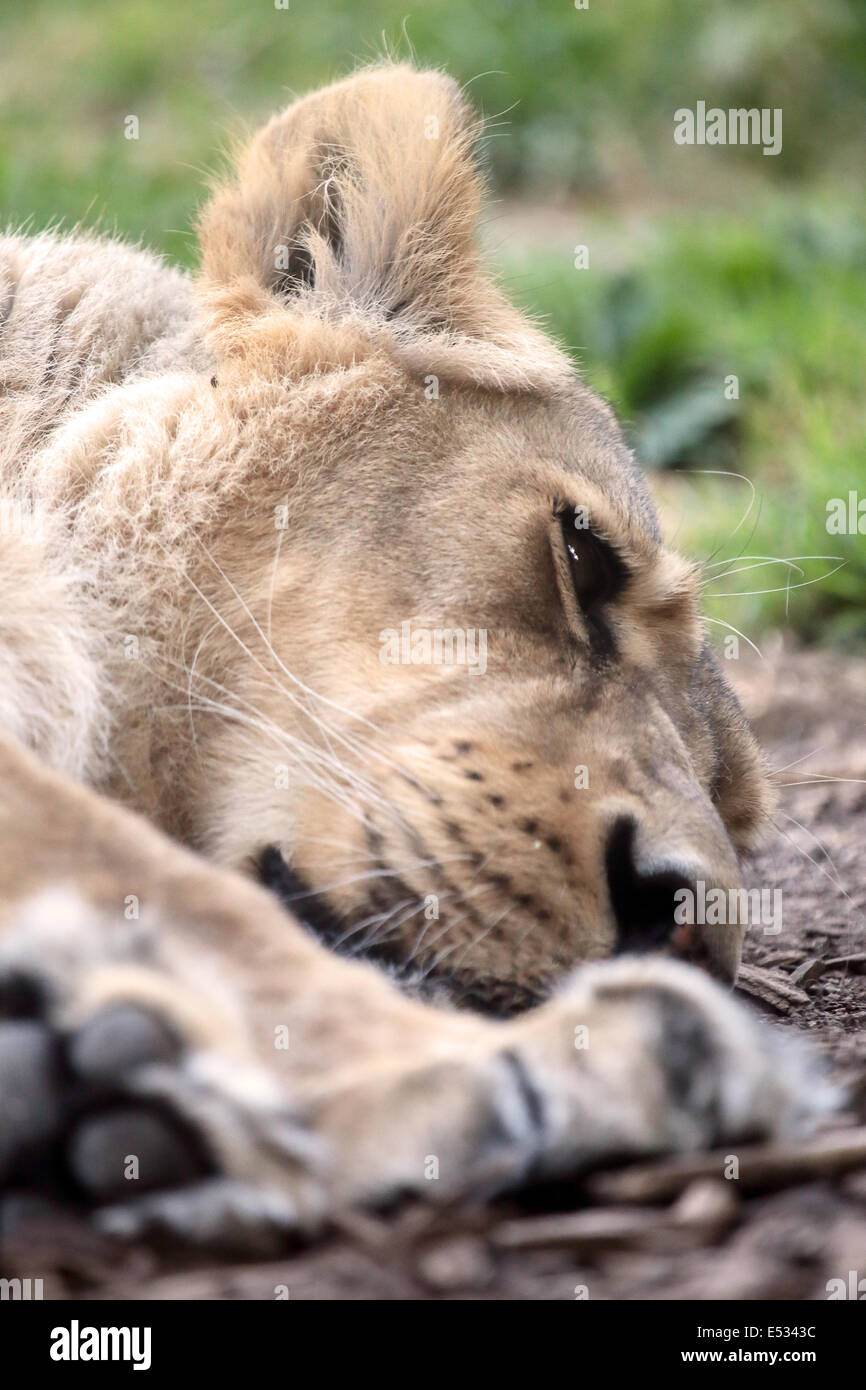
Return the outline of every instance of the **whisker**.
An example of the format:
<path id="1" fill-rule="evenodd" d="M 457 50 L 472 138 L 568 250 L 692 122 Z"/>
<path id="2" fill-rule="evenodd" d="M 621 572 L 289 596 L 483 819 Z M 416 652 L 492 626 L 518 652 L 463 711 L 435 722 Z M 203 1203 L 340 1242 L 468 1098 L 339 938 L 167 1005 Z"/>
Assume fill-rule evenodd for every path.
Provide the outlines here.
<path id="1" fill-rule="evenodd" d="M 811 751 L 806 753 L 777 769 L 772 769 L 770 775 L 774 777 L 786 771 L 822 751 L 829 745 L 824 744 Z"/>
<path id="2" fill-rule="evenodd" d="M 711 598 L 757 596 L 790 591 L 804 587 L 808 587 L 821 582 L 831 577 L 848 563 L 843 560 L 831 570 L 824 574 L 811 579 L 772 588 L 753 591 L 726 591 L 712 594 Z M 813 557 L 831 559 L 836 557 Z"/>
<path id="3" fill-rule="evenodd" d="M 809 862 L 836 888 L 851 906 L 855 907 L 851 896 L 837 880 L 812 856 L 801 846 L 797 844 L 790 834 L 771 817 L 771 822 L 780 834 Z"/>
<path id="4" fill-rule="evenodd" d="M 866 779 L 824 776 L 816 773 L 812 778 L 775 784 L 780 787 L 812 786 L 838 784 L 847 784 L 866 785 Z"/>
<path id="5" fill-rule="evenodd" d="M 407 958 L 407 965 L 411 965 L 418 956 L 425 936 L 434 919 L 425 919 L 424 925 Z M 453 899 L 456 890 L 447 890 L 436 895 L 440 906 L 443 901 Z M 439 932 L 433 934 L 432 942 L 438 940 L 443 931 L 448 931 L 448 924 L 444 922 Z"/>
<path id="6" fill-rule="evenodd" d="M 307 742 L 288 734 L 259 710 L 251 701 L 243 699 L 212 678 L 200 675 L 199 679 L 214 687 L 230 698 L 240 700 L 261 720 L 267 722 L 273 732 L 277 733 L 287 746 L 291 744 L 324 765 L 328 766 L 328 759 L 317 749 Z M 374 785 L 339 760 L 331 749 L 330 763 L 341 779 L 353 787 L 357 792 L 366 796 L 368 800 L 379 803 L 381 809 L 390 813 L 391 804 L 380 795 Z M 182 664 L 163 656 L 167 664 L 174 665 L 183 670 Z M 222 711 L 228 718 L 233 712 L 232 707 L 221 706 Z M 191 690 L 188 689 L 188 702 L 191 711 Z M 172 685 L 165 677 L 161 677 L 167 685 Z M 216 708 L 215 702 L 208 702 L 213 706 L 212 713 Z M 159 678 L 161 673 L 153 673 Z"/>
<path id="7" fill-rule="evenodd" d="M 267 638 L 268 646 L 272 648 L 272 612 L 278 566 L 283 536 L 285 532 L 282 528 L 278 533 L 278 537 L 271 574 L 266 615 L 267 629 Z"/>
<path id="8" fill-rule="evenodd" d="M 381 733 L 371 721 L 318 693 L 293 674 L 284 664 L 266 637 L 254 614 L 233 583 L 219 565 L 201 539 L 196 537 L 197 542 L 218 573 L 241 605 L 269 654 L 289 680 L 305 694 L 352 719 L 358 720 L 381 738 Z M 359 743 L 346 734 L 326 725 L 322 719 L 307 708 L 278 681 L 271 675 L 275 687 L 279 690 L 324 732 L 326 728 L 340 742 L 357 754 L 361 753 L 374 758 L 398 772 L 403 770 L 371 745 Z M 248 656 L 268 675 L 267 670 L 224 620 L 191 578 L 187 575 L 188 580 Z"/>
<path id="9" fill-rule="evenodd" d="M 454 963 L 457 969 L 461 968 L 467 956 L 496 929 L 503 920 L 509 916 L 513 909 L 513 904 L 509 904 L 503 910 L 487 927 L 468 943 L 461 954 Z M 447 958 L 447 951 L 438 958 L 437 969 L 442 959 Z"/>
<path id="10" fill-rule="evenodd" d="M 802 575 L 806 572 L 792 560 L 779 557 L 765 557 L 754 563 L 727 569 L 718 574 L 706 577 L 702 582 L 702 586 L 705 590 L 709 585 L 736 574 L 746 572 L 772 564 L 780 564 L 785 565 Z M 735 564 L 734 560 L 721 563 Z M 709 597 L 716 597 L 711 593 Z"/>
<path id="11" fill-rule="evenodd" d="M 808 835 L 825 857 L 832 870 L 836 882 L 839 883 L 839 876 L 838 869 L 828 849 L 816 834 L 807 826 L 786 812 L 780 811 L 783 817 L 795 825 L 807 835 Z"/>
<path id="12" fill-rule="evenodd" d="M 334 944 L 336 948 L 343 946 L 348 940 L 366 927 L 373 924 L 382 925 L 404 908 L 412 904 L 416 904 L 416 899 L 405 899 L 387 913 L 383 914 L 378 912 L 360 922 L 356 923 L 338 938 Z M 361 950 L 366 949 L 372 942 L 366 941 L 361 945 Z"/>
<path id="13" fill-rule="evenodd" d="M 389 878 L 399 878 L 407 874 L 435 866 L 439 863 L 454 862 L 461 859 L 466 860 L 468 856 L 453 856 L 445 860 L 422 860 L 397 868 L 379 868 L 367 871 L 295 894 L 290 895 L 286 900 L 289 905 L 301 900 L 326 894 L 359 882 Z"/>
<path id="14" fill-rule="evenodd" d="M 197 542 L 218 573 L 241 605 L 243 609 L 266 648 L 286 677 L 305 694 L 349 717 L 368 725 L 374 732 L 379 733 L 375 726 L 363 716 L 342 706 L 317 692 L 303 682 L 285 666 L 270 643 L 252 611 L 235 586 L 199 537 L 195 537 Z"/>
<path id="15" fill-rule="evenodd" d="M 407 911 L 396 921 L 387 926 L 387 930 L 382 930 L 388 919 L 384 918 L 376 925 L 361 947 L 362 950 L 368 950 L 372 947 L 379 945 L 386 936 L 392 936 L 399 932 L 403 926 L 424 909 L 424 903 L 414 900 Z M 409 960 L 401 961 L 401 968 L 406 969 L 409 964 Z M 399 904 L 397 910 L 408 904 Z"/>
<path id="16" fill-rule="evenodd" d="M 702 615 L 701 621 L 723 626 L 740 637 L 755 651 L 760 659 L 763 660 L 763 655 L 757 645 L 742 632 L 727 621 Z"/>
<path id="17" fill-rule="evenodd" d="M 778 563 L 791 565 L 798 559 L 814 558 L 807 556 L 781 557 L 757 555 L 747 555 L 741 553 L 736 556 L 716 561 L 703 561 L 699 563 L 703 570 L 720 568 L 740 560 L 755 561 L 765 563 Z"/>
<path id="18" fill-rule="evenodd" d="M 756 500 L 757 491 L 753 483 L 747 476 L 726 470 L 685 469 L 681 472 L 702 475 L 733 477 L 745 482 L 751 490 L 749 506 L 732 533 L 711 552 L 709 559 L 711 560 L 719 551 L 731 541 L 748 519 Z"/>
<path id="19" fill-rule="evenodd" d="M 296 773 L 301 770 L 309 780 L 309 784 L 340 805 L 364 825 L 369 826 L 369 819 L 359 811 L 357 805 L 342 794 L 339 782 L 328 782 L 313 774 L 313 767 L 317 764 L 334 776 L 327 759 L 321 752 L 310 745 L 287 734 L 266 717 L 254 718 L 234 707 L 201 695 L 197 696 L 198 708 L 204 712 L 212 713 L 256 729 L 279 747 L 282 752 L 291 754 L 295 760 L 294 765 Z M 160 679 L 171 688 L 180 691 L 180 688 L 163 675 Z M 383 810 L 390 810 L 389 803 L 383 803 Z M 189 708 L 188 704 L 177 708 Z"/>

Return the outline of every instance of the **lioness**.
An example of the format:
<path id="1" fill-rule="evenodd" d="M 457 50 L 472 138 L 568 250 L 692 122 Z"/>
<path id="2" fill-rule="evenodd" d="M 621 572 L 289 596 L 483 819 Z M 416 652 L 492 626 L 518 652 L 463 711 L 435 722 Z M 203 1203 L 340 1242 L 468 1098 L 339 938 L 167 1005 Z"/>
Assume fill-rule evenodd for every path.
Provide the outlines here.
<path id="1" fill-rule="evenodd" d="M 478 128 L 458 86 L 441 74 L 386 63 L 290 105 L 257 135 L 199 217 L 200 271 L 193 281 L 141 250 L 82 234 L 3 237 L 0 312 L 0 762 L 0 1088 L 0 1177 L 7 1186 L 60 1185 L 114 1231 L 169 1229 L 201 1242 L 313 1223 L 338 1204 L 384 1201 L 409 1190 L 447 1201 L 569 1172 L 612 1155 L 678 1150 L 798 1129 L 821 1107 L 800 1060 L 689 957 L 730 982 L 737 972 L 742 929 L 677 926 L 673 894 L 698 882 L 730 888 L 769 805 L 763 760 L 701 634 L 694 569 L 662 546 L 651 501 L 609 408 L 584 385 L 567 357 L 507 303 L 480 265 L 475 238 L 482 184 L 472 156 Z"/>

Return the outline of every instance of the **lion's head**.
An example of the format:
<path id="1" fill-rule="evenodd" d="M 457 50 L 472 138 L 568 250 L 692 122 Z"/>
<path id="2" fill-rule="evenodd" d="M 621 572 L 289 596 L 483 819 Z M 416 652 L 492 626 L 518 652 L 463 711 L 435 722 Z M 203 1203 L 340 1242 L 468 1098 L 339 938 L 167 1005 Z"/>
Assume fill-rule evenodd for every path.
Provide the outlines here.
<path id="1" fill-rule="evenodd" d="M 662 546 L 652 504 L 609 408 L 584 385 L 565 356 L 505 300 L 480 265 L 475 243 L 481 189 L 472 150 L 479 129 L 456 85 L 444 76 L 386 64 L 298 102 L 273 120 L 242 153 L 236 178 L 217 189 L 202 215 L 200 291 L 207 306 L 215 378 L 199 383 L 200 408 L 212 421 L 208 459 L 216 472 L 229 457 L 245 488 L 212 517 L 200 584 L 213 608 L 196 657 L 215 710 L 199 715 L 208 775 L 198 787 L 191 834 L 219 859 L 254 867 L 332 946 L 370 953 L 442 986 L 459 1001 L 504 1011 L 532 1001 L 576 963 L 627 949 L 670 948 L 695 952 L 728 978 L 735 973 L 742 933 L 737 927 L 677 929 L 673 894 L 683 886 L 736 886 L 739 863 L 766 811 L 763 761 L 701 632 L 695 569 Z M 215 692 L 231 690 L 232 718 Z"/>

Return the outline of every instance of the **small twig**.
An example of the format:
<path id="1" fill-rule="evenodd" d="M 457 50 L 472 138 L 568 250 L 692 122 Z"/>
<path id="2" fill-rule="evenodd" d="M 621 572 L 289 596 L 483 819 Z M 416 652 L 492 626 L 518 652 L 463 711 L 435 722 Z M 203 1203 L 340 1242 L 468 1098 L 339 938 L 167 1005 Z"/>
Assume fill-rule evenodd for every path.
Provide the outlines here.
<path id="1" fill-rule="evenodd" d="M 866 1126 L 855 1129 L 835 1131 L 800 1145 L 779 1143 L 732 1148 L 725 1154 L 684 1156 L 652 1164 L 633 1166 L 617 1172 L 598 1174 L 588 1180 L 587 1189 L 593 1197 L 606 1201 L 652 1202 L 672 1198 L 697 1178 L 724 1178 L 732 1156 L 737 1158 L 737 1189 L 746 1192 L 775 1190 L 812 1178 L 831 1177 L 866 1165 Z"/>
<path id="2" fill-rule="evenodd" d="M 817 957 L 813 957 L 804 961 L 791 972 L 789 980 L 792 985 L 801 987 L 821 977 L 829 967 L 830 963 Z"/>
<path id="3" fill-rule="evenodd" d="M 752 965 L 741 965 L 737 980 L 737 988 L 782 1013 L 788 1013 L 792 1007 L 810 1002 L 808 994 L 787 978 L 775 972 Z"/>
<path id="4" fill-rule="evenodd" d="M 651 1207 L 603 1207 L 530 1219 L 511 1220 L 503 1223 L 491 1234 L 491 1244 L 502 1250 L 537 1248 L 565 1248 L 586 1253 L 625 1248 L 644 1248 L 673 1243 L 681 1248 L 707 1244 L 719 1239 L 736 1218 L 739 1206 L 738 1196 L 729 1185 L 714 1177 L 691 1183 L 673 1206 L 663 1212 Z"/>

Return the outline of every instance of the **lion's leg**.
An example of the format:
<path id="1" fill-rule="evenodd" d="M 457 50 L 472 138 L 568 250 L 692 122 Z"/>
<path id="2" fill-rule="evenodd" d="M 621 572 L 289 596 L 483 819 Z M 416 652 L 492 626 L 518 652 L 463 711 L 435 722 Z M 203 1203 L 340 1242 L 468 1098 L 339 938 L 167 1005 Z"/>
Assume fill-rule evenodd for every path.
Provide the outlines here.
<path id="1" fill-rule="evenodd" d="M 331 1075 L 336 1066 L 349 1067 L 367 1052 L 410 1051 L 417 1045 L 418 1022 L 431 1016 L 427 1008 L 400 995 L 374 967 L 346 963 L 325 950 L 268 893 L 241 875 L 217 867 L 174 843 L 140 817 L 49 769 L 15 742 L 0 735 L 0 944 L 33 932 L 48 891 L 85 904 L 93 919 L 93 947 L 106 971 L 114 959 L 125 968 L 138 957 L 180 980 L 188 974 L 205 995 L 210 983 L 196 972 L 207 957 L 233 1000 L 232 1011 L 241 1019 L 246 1048 L 272 1062 L 287 1027 L 293 1035 L 285 1069 L 307 1079 Z M 197 1022 L 198 1043 L 228 1042 L 234 1035 L 222 1015 L 208 1008 Z M 441 1015 L 457 1039 L 475 1027 L 459 1015 Z M 87 995 L 99 993 L 94 982 Z M 78 935 L 71 933 L 70 952 Z M 59 942 L 58 967 L 64 950 Z"/>
<path id="2" fill-rule="evenodd" d="M 335 1203 L 375 1200 L 411 1189 L 436 1199 L 488 1193 L 535 1175 L 560 1173 L 611 1154 L 684 1148 L 795 1125 L 804 1088 L 799 1063 L 777 1053 L 768 1032 L 708 979 L 684 966 L 624 960 L 588 968 L 550 1004 L 509 1024 L 432 1009 L 401 997 L 376 970 L 328 955 L 257 886 L 201 862 L 137 818 L 49 771 L 10 741 L 0 741 L 0 1016 L 0 1182 L 21 1183 L 49 1170 L 76 1188 L 113 1228 L 134 1231 L 168 1226 L 200 1241 L 254 1235 L 312 1219 Z"/>
<path id="3" fill-rule="evenodd" d="M 383 1191 L 388 1170 L 358 1169 L 349 1183 L 334 1146 L 353 1141 L 341 1117 L 353 1111 L 352 1087 L 366 1088 L 383 1121 L 368 1107 L 364 1119 L 386 1144 L 402 1077 L 472 1053 L 495 1029 L 481 1020 L 437 1012 L 404 998 L 372 967 L 350 964 L 327 953 L 263 890 L 240 876 L 215 868 L 175 845 L 138 817 L 53 772 L 10 738 L 0 737 L 0 1091 L 0 1183 L 18 1184 L 47 1169 L 99 1207 L 138 1197 L 147 1191 L 187 1183 L 183 1202 L 172 1202 L 160 1218 L 207 1236 L 223 1221 L 213 1203 L 242 1202 L 232 1221 L 250 1217 L 250 1189 L 269 1193 L 258 1218 L 284 1221 L 313 1219 L 326 1202 Z M 245 1185 L 240 1196 L 206 1183 L 206 1203 L 193 1195 L 213 1173 Z"/>

